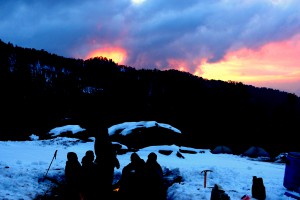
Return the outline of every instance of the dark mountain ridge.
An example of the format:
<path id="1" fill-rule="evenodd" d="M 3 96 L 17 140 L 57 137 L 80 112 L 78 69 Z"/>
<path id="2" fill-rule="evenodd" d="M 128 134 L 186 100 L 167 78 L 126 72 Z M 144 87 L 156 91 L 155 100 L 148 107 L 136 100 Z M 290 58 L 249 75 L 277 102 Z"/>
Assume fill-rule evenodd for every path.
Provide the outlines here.
<path id="1" fill-rule="evenodd" d="M 213 80 L 207 80 L 188 73 L 175 70 L 142 69 L 138 70 L 129 66 L 119 65 L 104 57 L 98 57 L 86 60 L 67 58 L 49 53 L 45 51 L 19 47 L 10 43 L 6 44 L 0 40 L 0 83 L 2 102 L 0 140 L 20 140 L 27 139 L 29 135 L 34 134 L 42 136 L 54 127 L 63 125 L 76 123 L 87 129 L 89 135 L 94 135 L 100 123 L 105 122 L 107 126 L 128 121 L 155 121 L 172 125 L 183 132 L 184 136 L 180 142 L 184 145 L 207 148 L 217 145 L 229 145 L 233 150 L 242 152 L 251 145 L 259 145 L 276 154 L 285 151 L 299 151 L 299 146 L 293 137 L 298 129 L 298 124 L 300 117 L 300 99 L 294 94 L 268 88 L 260 88 L 233 81 L 228 82 Z"/>

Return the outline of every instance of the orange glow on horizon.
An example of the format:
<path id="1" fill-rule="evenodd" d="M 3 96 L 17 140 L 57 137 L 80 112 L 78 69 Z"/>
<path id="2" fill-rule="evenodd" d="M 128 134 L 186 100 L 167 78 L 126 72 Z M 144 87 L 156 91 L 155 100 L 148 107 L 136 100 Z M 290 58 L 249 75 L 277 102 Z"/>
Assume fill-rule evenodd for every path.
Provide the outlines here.
<path id="1" fill-rule="evenodd" d="M 171 67 L 169 68 L 173 69 L 175 68 L 176 70 L 183 71 L 187 72 L 188 70 L 188 68 L 186 62 L 184 60 L 176 59 L 168 59 L 168 63 Z"/>
<path id="2" fill-rule="evenodd" d="M 296 89 L 288 85 L 300 81 L 300 64 L 299 60 L 300 50 L 300 35 L 297 35 L 289 40 L 269 43 L 256 50 L 247 49 L 245 48 L 230 52 L 226 54 L 224 59 L 217 63 L 207 63 L 205 59 L 198 67 L 198 69 L 194 74 L 207 79 L 242 82 L 242 83 L 249 84 L 260 87 L 272 86 L 275 88 L 283 89 L 278 85 L 285 83 L 286 87 L 290 88 L 283 88 L 286 90 Z"/>
<path id="3" fill-rule="evenodd" d="M 86 56 L 86 59 L 97 57 L 105 57 L 112 60 L 116 63 L 119 64 L 123 64 L 125 61 L 127 54 L 125 50 L 121 48 L 116 47 L 112 48 L 113 47 L 109 47 L 107 48 L 103 48 L 95 50 L 88 54 L 88 56 Z"/>

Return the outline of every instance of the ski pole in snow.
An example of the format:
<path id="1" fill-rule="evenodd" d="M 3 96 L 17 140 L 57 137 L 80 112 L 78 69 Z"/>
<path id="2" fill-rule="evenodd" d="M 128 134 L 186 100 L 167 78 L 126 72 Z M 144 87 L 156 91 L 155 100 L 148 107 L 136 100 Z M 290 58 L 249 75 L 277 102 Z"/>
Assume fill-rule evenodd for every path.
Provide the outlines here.
<path id="1" fill-rule="evenodd" d="M 202 173 L 200 174 L 204 173 L 204 188 L 206 188 L 206 182 L 207 176 L 207 172 L 212 172 L 212 170 L 204 170 L 200 172 Z"/>
<path id="2" fill-rule="evenodd" d="M 58 150 L 56 150 L 50 164 L 46 173 L 45 176 L 46 177 L 51 166 L 54 159 L 56 159 L 57 151 Z"/>

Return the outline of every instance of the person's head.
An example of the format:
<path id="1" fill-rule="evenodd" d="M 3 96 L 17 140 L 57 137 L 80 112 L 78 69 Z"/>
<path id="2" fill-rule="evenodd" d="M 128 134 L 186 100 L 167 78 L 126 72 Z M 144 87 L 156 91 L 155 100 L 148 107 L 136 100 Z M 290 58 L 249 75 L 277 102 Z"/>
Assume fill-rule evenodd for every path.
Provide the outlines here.
<path id="1" fill-rule="evenodd" d="M 88 159 L 93 161 L 94 159 L 94 152 L 91 150 L 87 150 L 89 151 L 86 151 L 85 155 Z"/>
<path id="2" fill-rule="evenodd" d="M 78 158 L 76 153 L 74 152 L 69 152 L 68 151 L 67 156 L 68 161 L 72 161 L 70 162 L 74 161 L 78 161 Z"/>
<path id="3" fill-rule="evenodd" d="M 153 162 L 155 162 L 157 159 L 157 155 L 153 152 L 152 152 L 148 154 L 148 161 Z"/>
<path id="4" fill-rule="evenodd" d="M 134 151 L 131 155 L 130 160 L 131 158 L 131 162 L 136 162 L 140 159 L 139 155 L 135 152 Z"/>

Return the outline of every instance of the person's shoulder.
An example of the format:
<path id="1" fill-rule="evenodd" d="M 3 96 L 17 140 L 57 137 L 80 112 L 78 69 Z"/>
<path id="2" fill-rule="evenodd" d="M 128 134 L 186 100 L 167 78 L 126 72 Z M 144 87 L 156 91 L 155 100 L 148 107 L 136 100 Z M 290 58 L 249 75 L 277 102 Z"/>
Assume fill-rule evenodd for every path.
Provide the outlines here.
<path id="1" fill-rule="evenodd" d="M 87 156 L 83 156 L 82 160 L 81 161 L 82 164 L 85 164 L 87 161 Z"/>
<path id="2" fill-rule="evenodd" d="M 73 164 L 80 168 L 82 167 L 82 166 L 78 160 L 76 163 Z"/>
<path id="3" fill-rule="evenodd" d="M 123 167 L 123 171 L 128 169 L 133 165 L 130 163 L 128 164 Z"/>

